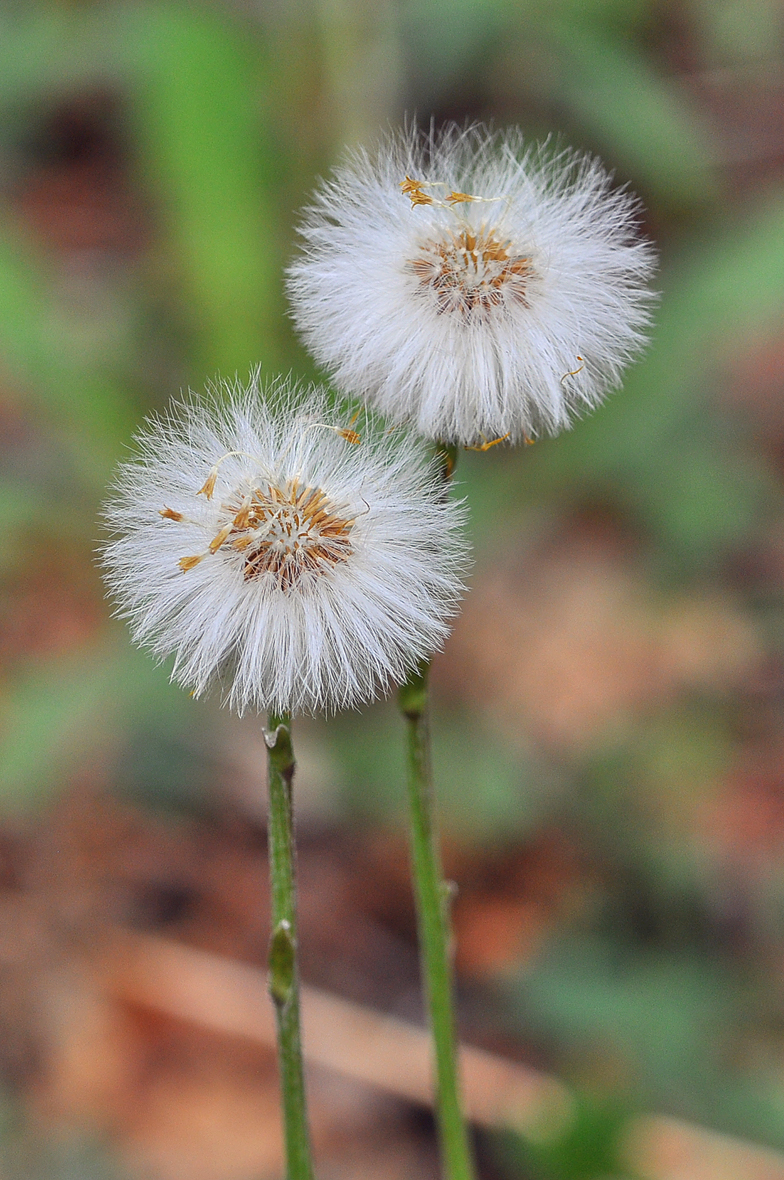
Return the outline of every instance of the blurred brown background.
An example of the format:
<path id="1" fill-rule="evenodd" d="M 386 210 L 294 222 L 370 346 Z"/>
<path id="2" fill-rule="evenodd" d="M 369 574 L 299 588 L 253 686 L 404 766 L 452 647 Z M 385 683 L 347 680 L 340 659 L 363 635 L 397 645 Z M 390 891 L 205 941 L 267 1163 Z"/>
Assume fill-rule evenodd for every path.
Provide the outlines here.
<path id="1" fill-rule="evenodd" d="M 460 458 L 458 478 L 470 502 L 477 564 L 463 615 L 436 671 L 435 750 L 448 870 L 460 886 L 454 907 L 462 1026 L 466 1041 L 562 1080 L 572 1096 L 571 1116 L 541 1136 L 521 1114 L 512 1130 L 477 1129 L 483 1180 L 736 1180 L 784 1175 L 781 1164 L 749 1145 L 784 1152 L 784 298 L 784 6 L 780 0 L 231 0 L 211 3 L 3 2 L 0 11 L 0 1169 L 1 1180 L 268 1180 L 281 1174 L 274 1054 L 263 1038 L 229 1028 L 244 985 L 221 973 L 239 960 L 263 974 L 267 914 L 261 724 L 188 699 L 112 623 L 94 562 L 99 505 L 112 470 L 143 415 L 215 374 L 314 370 L 288 323 L 280 273 L 292 249 L 294 212 L 342 149 L 405 117 L 493 120 L 597 152 L 644 200 L 647 232 L 661 245 L 661 299 L 652 346 L 608 405 L 560 439 Z M 297 725 L 303 971 L 308 984 L 415 1024 L 422 1019 L 406 855 L 401 730 L 393 706 L 382 703 L 362 714 Z M 373 1180 L 436 1176 L 432 1122 L 421 1096 L 390 1093 L 383 1052 L 352 1024 L 343 1071 L 313 1066 L 313 1109 L 319 1176 Z M 208 953 L 154 973 L 148 956 L 173 942 Z M 182 1012 L 169 990 L 207 988 Z M 729 1138 L 688 1138 L 696 1124 Z M 678 1121 L 640 1122 L 649 1111 Z"/>

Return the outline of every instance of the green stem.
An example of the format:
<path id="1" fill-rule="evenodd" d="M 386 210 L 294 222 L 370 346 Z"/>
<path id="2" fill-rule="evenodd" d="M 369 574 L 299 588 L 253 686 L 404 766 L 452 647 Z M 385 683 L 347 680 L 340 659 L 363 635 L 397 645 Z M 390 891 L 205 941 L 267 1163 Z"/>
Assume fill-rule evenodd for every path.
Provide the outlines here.
<path id="1" fill-rule="evenodd" d="M 269 989 L 275 1008 L 287 1168 L 287 1180 L 312 1180 L 313 1174 L 307 1117 L 301 1043 L 297 957 L 295 862 L 292 797 L 292 783 L 295 766 L 291 737 L 291 723 L 289 715 L 269 716 L 269 733 L 265 735 L 268 747 L 269 817 L 268 835 L 272 910 L 272 932 L 269 948 Z"/>
<path id="2" fill-rule="evenodd" d="M 407 772 L 411 827 L 411 848 L 425 999 L 429 1014 L 434 1046 L 436 1082 L 436 1109 L 444 1171 L 447 1180 L 474 1180 L 474 1165 L 461 1106 L 453 999 L 450 919 L 450 888 L 443 879 L 437 833 L 431 763 L 428 715 L 428 684 L 429 662 L 423 662 L 399 690 L 399 703 L 407 724 Z"/>

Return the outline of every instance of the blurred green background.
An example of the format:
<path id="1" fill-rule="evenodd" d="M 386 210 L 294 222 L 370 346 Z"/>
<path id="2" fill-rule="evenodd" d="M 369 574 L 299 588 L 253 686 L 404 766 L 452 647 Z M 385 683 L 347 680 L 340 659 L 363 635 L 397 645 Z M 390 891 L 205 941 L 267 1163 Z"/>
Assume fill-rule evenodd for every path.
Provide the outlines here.
<path id="1" fill-rule="evenodd" d="M 229 814 L 263 827 L 262 751 L 256 719 L 237 720 L 174 689 L 111 618 L 94 561 L 103 492 L 139 421 L 182 389 L 252 368 L 316 375 L 288 320 L 280 274 L 293 249 L 296 209 L 343 149 L 409 117 L 518 123 L 533 139 L 552 135 L 599 154 L 645 204 L 645 231 L 660 244 L 660 302 L 651 347 L 607 405 L 562 437 L 521 449 L 460 456 L 457 481 L 470 503 L 476 557 L 471 597 L 436 672 L 435 748 L 449 863 L 462 890 L 454 907 L 465 1030 L 556 1073 L 584 1096 L 571 1134 L 546 1150 L 513 1138 L 481 1139 L 483 1174 L 496 1180 L 631 1177 L 619 1147 L 624 1121 L 633 1111 L 658 1110 L 784 1151 L 784 368 L 784 11 L 781 0 L 230 0 L 212 3 L 4 2 L 0 14 L 0 1000 L 11 1036 L 0 1056 L 8 1092 L 5 1177 L 197 1176 L 126 1151 L 129 1120 L 74 1111 L 51 1096 L 53 1068 L 44 1028 L 54 958 L 94 911 L 73 898 L 101 892 L 123 854 L 114 849 L 99 870 L 63 869 L 74 800 L 108 799 L 197 844 Z M 343 842 L 396 840 L 403 823 L 401 735 L 393 707 L 381 703 L 363 714 L 300 725 L 300 813 L 305 845 L 338 850 L 345 894 L 387 886 L 352 880 Z M 408 1011 L 408 977 L 395 989 L 353 984 L 374 951 L 358 942 L 344 980 L 315 959 L 310 973 L 363 1000 Z M 411 933 L 406 886 L 373 916 Z M 261 1162 L 234 1169 L 219 1150 L 206 1180 L 267 1175 Z M 179 935 L 177 901 L 171 912 L 146 925 Z M 18 924 L 32 906 L 39 924 L 27 944 Z M 259 946 L 222 949 L 262 962 Z"/>

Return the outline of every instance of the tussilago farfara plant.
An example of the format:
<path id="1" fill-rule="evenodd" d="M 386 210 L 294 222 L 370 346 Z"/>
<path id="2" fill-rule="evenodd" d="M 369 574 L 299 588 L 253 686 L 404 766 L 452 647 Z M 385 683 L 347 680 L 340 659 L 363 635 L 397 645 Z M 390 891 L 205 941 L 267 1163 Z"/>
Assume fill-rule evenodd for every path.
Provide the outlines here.
<path id="1" fill-rule="evenodd" d="M 430 659 L 443 643 L 461 595 L 467 556 L 461 534 L 462 508 L 449 498 L 448 481 L 458 444 L 480 450 L 563 428 L 619 383 L 624 366 L 642 349 L 649 317 L 653 251 L 637 234 L 638 205 L 592 157 L 525 145 L 518 131 L 492 133 L 477 127 L 422 134 L 412 127 L 382 139 L 374 150 L 353 152 L 318 189 L 300 227 L 302 246 L 287 275 L 294 317 L 306 342 L 341 390 L 437 444 L 432 460 L 409 433 L 368 421 L 359 428 L 330 407 L 325 392 L 286 383 L 215 389 L 205 400 L 190 396 L 150 423 L 137 439 L 137 456 L 122 466 L 105 516 L 115 535 L 102 552 L 107 580 L 135 638 L 161 658 L 174 656 L 172 676 L 196 695 L 217 684 L 230 707 L 269 712 L 270 856 L 273 902 L 269 987 L 276 1006 L 289 1180 L 312 1177 L 299 1033 L 293 843 L 291 713 L 334 710 L 367 702 L 397 681 L 407 727 L 413 863 L 425 988 L 435 1045 L 437 1109 L 446 1180 L 471 1180 L 474 1169 L 461 1110 L 455 1043 L 447 895 L 440 868 L 430 762 L 427 679 Z"/>

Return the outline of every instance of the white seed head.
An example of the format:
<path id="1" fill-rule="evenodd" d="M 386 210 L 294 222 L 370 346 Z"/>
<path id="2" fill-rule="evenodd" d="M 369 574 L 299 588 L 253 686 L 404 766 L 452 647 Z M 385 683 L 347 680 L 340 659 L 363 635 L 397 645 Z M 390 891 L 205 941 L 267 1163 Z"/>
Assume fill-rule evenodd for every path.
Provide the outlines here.
<path id="1" fill-rule="evenodd" d="M 627 192 L 613 188 L 610 176 L 596 159 L 569 151 L 552 152 L 547 145 L 527 149 L 518 130 L 494 134 L 478 127 L 462 130 L 453 127 L 426 136 L 413 128 L 386 137 L 373 152 L 353 151 L 317 191 L 300 227 L 302 248 L 287 273 L 294 320 L 309 348 L 343 391 L 362 397 L 396 422 L 411 422 L 424 436 L 467 445 L 557 431 L 619 384 L 623 368 L 644 347 L 652 296 L 647 286 L 654 264 L 654 250 L 637 234 L 638 204 Z"/>
<path id="2" fill-rule="evenodd" d="M 463 591 L 461 576 L 467 565 L 462 506 L 448 499 L 442 482 L 417 441 L 401 432 L 385 433 L 369 420 L 355 431 L 317 388 L 301 390 L 282 380 L 261 390 L 256 379 L 249 389 L 220 387 L 201 400 L 193 395 L 150 423 L 137 438 L 138 456 L 122 465 L 104 515 L 115 537 L 101 552 L 106 579 L 135 639 L 162 659 L 174 655 L 173 678 L 199 695 L 217 681 L 228 704 L 240 712 L 250 708 L 276 713 L 330 711 L 367 702 L 443 645 Z"/>

